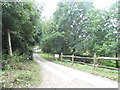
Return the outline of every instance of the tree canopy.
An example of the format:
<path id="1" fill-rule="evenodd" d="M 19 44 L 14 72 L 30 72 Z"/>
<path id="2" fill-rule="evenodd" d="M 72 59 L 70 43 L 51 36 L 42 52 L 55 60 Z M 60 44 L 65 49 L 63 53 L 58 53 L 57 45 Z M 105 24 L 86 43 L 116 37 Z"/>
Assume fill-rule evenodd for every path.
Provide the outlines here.
<path id="1" fill-rule="evenodd" d="M 118 8 L 117 3 L 114 3 L 107 11 L 105 10 L 100 10 L 93 7 L 93 3 L 91 2 L 60 2 L 58 5 L 58 7 L 52 19 L 46 22 L 46 24 L 43 28 L 42 39 L 42 47 L 46 52 L 57 53 L 63 52 L 64 53 L 70 54 L 72 53 L 80 55 L 92 55 L 95 53 L 100 56 L 114 56 L 117 51 L 118 44 L 117 39 L 118 38 L 116 34 L 113 33 L 117 31 L 118 31 L 118 25 L 117 21 L 118 17 Z"/>
<path id="2" fill-rule="evenodd" d="M 33 46 L 39 41 L 41 33 L 41 27 L 40 23 L 41 21 L 40 19 L 42 8 L 41 9 L 37 9 L 39 8 L 37 7 L 35 2 L 3 2 L 2 5 L 2 31 L 3 29 L 2 36 L 3 52 L 6 53 L 8 52 L 8 41 L 7 37 L 8 39 L 7 33 L 9 29 L 11 36 L 12 47 L 13 51 L 19 51 L 19 53 L 24 54 L 22 53 L 27 53 L 30 49 Z"/>

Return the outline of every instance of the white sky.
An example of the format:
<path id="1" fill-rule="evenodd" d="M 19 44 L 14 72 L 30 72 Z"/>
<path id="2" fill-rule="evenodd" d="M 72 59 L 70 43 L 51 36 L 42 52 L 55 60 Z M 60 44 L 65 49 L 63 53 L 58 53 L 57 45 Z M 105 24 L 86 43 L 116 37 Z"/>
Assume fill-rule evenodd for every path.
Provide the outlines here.
<path id="1" fill-rule="evenodd" d="M 34 0 L 39 3 L 39 2 L 43 2 L 44 4 L 44 12 L 43 10 L 42 16 L 44 16 L 48 18 L 52 16 L 55 11 L 57 7 L 57 4 L 59 0 Z"/>
<path id="2" fill-rule="evenodd" d="M 39 2 L 43 2 L 44 4 L 44 13 L 43 11 L 42 16 L 45 16 L 46 18 L 50 18 L 53 14 L 55 11 L 57 7 L 57 4 L 60 0 L 34 0 L 39 3 Z M 93 4 L 96 8 L 101 9 L 105 9 L 105 8 L 110 6 L 112 3 L 116 1 L 117 0 L 92 0 L 95 2 Z M 85 0 L 80 0 L 83 1 Z M 65 0 L 62 0 L 63 1 Z M 68 0 L 68 1 L 69 1 L 70 0 Z"/>
<path id="3" fill-rule="evenodd" d="M 96 8 L 101 9 L 106 9 L 104 8 L 108 7 L 116 1 L 117 0 L 94 0 L 94 4 L 93 4 Z"/>

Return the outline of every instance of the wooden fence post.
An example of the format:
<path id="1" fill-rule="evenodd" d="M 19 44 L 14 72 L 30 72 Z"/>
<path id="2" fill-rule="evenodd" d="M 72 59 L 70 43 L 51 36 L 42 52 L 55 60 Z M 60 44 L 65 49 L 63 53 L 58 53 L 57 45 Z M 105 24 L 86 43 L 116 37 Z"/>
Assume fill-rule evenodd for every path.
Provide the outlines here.
<path id="1" fill-rule="evenodd" d="M 11 58 L 12 56 L 12 49 L 11 42 L 10 31 L 8 29 L 8 43 L 9 47 L 8 45 L 9 49 L 9 54 Z"/>
<path id="2" fill-rule="evenodd" d="M 96 53 L 94 53 L 94 57 L 93 62 L 94 66 L 93 64 L 94 68 L 95 71 L 96 69 L 96 64 L 95 66 L 96 62 Z"/>
<path id="3" fill-rule="evenodd" d="M 12 63 L 12 51 L 11 40 L 9 28 L 7 33 L 8 37 L 8 51 L 10 60 L 9 63 Z"/>
<path id="4" fill-rule="evenodd" d="M 72 56 L 72 65 L 74 62 L 74 53 Z"/>
<path id="5" fill-rule="evenodd" d="M 63 53 L 61 51 L 61 61 L 63 61 Z"/>

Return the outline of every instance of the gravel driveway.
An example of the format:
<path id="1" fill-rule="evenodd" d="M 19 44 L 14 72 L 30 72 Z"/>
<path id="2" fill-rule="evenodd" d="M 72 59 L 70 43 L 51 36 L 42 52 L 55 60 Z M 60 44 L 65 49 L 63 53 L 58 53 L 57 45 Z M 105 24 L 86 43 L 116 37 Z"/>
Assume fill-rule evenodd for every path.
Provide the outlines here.
<path id="1" fill-rule="evenodd" d="M 42 58 L 37 54 L 34 54 L 34 58 L 36 62 L 37 61 L 40 64 L 41 68 L 42 78 L 43 76 L 43 81 L 39 87 L 37 88 L 118 88 L 118 83 L 114 81 L 110 80 L 109 79 L 97 76 L 95 76 L 91 74 L 81 71 L 71 68 L 61 65 L 50 62 Z"/>

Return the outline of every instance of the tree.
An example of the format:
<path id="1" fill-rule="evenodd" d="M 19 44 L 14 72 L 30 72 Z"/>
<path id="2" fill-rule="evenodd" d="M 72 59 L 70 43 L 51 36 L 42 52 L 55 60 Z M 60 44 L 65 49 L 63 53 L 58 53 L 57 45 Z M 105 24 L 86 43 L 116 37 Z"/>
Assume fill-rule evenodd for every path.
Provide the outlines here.
<path id="1" fill-rule="evenodd" d="M 42 27 L 42 39 L 41 44 L 43 51 L 50 53 L 59 53 L 64 52 L 65 54 L 68 50 L 68 48 L 66 44 L 67 44 L 67 42 L 65 38 L 65 33 L 64 32 L 60 33 L 61 32 L 56 31 L 57 25 L 53 22 L 55 21 L 50 20 L 46 22 L 45 22 Z"/>
<path id="2" fill-rule="evenodd" d="M 39 36 L 38 38 L 35 37 L 42 32 L 39 30 L 41 30 L 40 26 L 38 29 L 38 22 L 40 22 L 40 17 L 42 9 L 41 7 L 41 10 L 39 9 L 37 9 L 36 3 L 34 2 L 3 2 L 2 5 L 3 10 L 2 11 L 2 17 L 3 15 L 2 24 L 3 24 L 2 27 L 3 30 L 2 35 L 2 40 L 3 38 L 2 42 L 3 52 L 6 54 L 8 54 L 8 41 L 7 36 L 8 38 L 7 34 L 8 30 L 11 32 L 16 32 L 15 34 L 11 33 L 11 40 L 13 52 L 17 50 L 20 54 L 29 53 L 30 49 L 35 45 L 36 41 L 35 42 L 36 38 L 38 41 Z"/>

